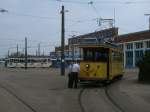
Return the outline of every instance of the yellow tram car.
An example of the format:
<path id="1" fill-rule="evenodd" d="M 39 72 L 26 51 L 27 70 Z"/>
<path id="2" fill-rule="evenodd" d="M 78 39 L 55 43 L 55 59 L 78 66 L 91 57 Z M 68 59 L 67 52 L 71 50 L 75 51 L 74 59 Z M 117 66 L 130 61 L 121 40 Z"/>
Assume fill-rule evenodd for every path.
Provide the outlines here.
<path id="1" fill-rule="evenodd" d="M 121 78 L 123 75 L 123 57 L 122 50 L 116 46 L 115 45 L 99 44 L 96 44 L 92 45 L 80 45 L 81 51 L 82 52 L 81 55 L 82 60 L 80 62 L 80 67 L 79 80 L 80 82 L 87 81 L 98 81 L 96 82 L 105 81 L 110 81 L 114 79 L 115 78 Z"/>

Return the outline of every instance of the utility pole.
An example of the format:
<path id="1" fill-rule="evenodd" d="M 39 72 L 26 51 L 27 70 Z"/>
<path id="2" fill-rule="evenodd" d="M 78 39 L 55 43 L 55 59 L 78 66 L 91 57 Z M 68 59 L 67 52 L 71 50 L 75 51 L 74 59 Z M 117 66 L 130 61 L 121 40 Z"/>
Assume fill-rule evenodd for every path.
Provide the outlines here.
<path id="1" fill-rule="evenodd" d="M 149 17 L 149 31 L 150 29 L 150 15 Z"/>
<path id="2" fill-rule="evenodd" d="M 64 40 L 65 34 L 65 30 L 64 23 L 65 25 L 64 20 L 64 6 L 62 6 L 61 15 L 62 16 L 61 20 L 62 18 L 61 23 L 61 75 L 64 76 L 65 74 L 65 60 L 64 57 L 65 59 L 64 54 L 64 43 L 65 45 Z"/>
<path id="3" fill-rule="evenodd" d="M 8 49 L 8 57 L 9 59 L 9 55 L 10 51 Z"/>
<path id="4" fill-rule="evenodd" d="M 18 43 L 17 45 L 17 59 L 18 57 Z"/>
<path id="5" fill-rule="evenodd" d="M 114 7 L 114 23 L 113 27 L 115 28 L 116 18 L 116 11 Z"/>
<path id="6" fill-rule="evenodd" d="M 17 50 L 16 52 L 16 56 L 18 59 L 18 43 L 16 49 Z M 16 65 L 18 65 L 18 61 L 17 60 Z"/>
<path id="7" fill-rule="evenodd" d="M 27 37 L 25 37 L 25 69 L 27 69 L 27 62 L 28 64 L 27 55 Z"/>
<path id="8" fill-rule="evenodd" d="M 74 61 L 74 45 L 72 43 L 71 47 L 72 51 L 72 61 Z"/>
<path id="9" fill-rule="evenodd" d="M 149 16 L 149 31 L 150 29 L 150 14 L 144 14 L 145 16 Z"/>
<path id="10" fill-rule="evenodd" d="M 36 57 L 38 54 L 36 49 L 36 51 Z"/>
<path id="11" fill-rule="evenodd" d="M 38 45 L 38 56 L 40 56 L 40 42 Z"/>
<path id="12" fill-rule="evenodd" d="M 43 57 L 44 55 L 44 49 L 43 51 Z"/>

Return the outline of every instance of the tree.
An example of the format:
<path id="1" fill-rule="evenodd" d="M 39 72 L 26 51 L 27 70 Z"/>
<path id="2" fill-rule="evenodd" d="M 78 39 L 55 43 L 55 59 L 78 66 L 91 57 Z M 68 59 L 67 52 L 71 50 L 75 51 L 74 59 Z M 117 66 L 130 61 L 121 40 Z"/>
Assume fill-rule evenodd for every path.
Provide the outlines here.
<path id="1" fill-rule="evenodd" d="M 139 61 L 137 65 L 139 68 L 139 76 L 138 77 L 139 81 L 146 82 L 150 82 L 150 51 L 146 51 L 145 54 L 145 55 L 142 60 Z"/>

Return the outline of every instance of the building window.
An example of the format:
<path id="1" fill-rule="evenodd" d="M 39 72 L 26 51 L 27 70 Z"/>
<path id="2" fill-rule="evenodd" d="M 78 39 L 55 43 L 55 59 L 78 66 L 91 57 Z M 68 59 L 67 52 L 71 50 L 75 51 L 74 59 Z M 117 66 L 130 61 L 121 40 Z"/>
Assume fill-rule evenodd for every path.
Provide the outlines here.
<path id="1" fill-rule="evenodd" d="M 146 48 L 150 48 L 150 41 L 146 41 Z"/>
<path id="2" fill-rule="evenodd" d="M 136 43 L 135 44 L 135 48 L 138 49 L 143 48 L 143 43 L 142 42 L 138 42 Z"/>
<path id="3" fill-rule="evenodd" d="M 140 51 L 135 51 L 135 63 L 137 66 L 138 61 L 142 59 L 144 55 L 143 50 L 138 50 Z"/>
<path id="4" fill-rule="evenodd" d="M 70 39 L 69 38 L 69 43 L 67 44 L 72 44 L 72 40 Z"/>
<path id="5" fill-rule="evenodd" d="M 127 45 L 126 43 L 126 49 L 133 49 L 133 44 L 132 43 L 128 43 Z"/>
<path id="6" fill-rule="evenodd" d="M 125 53 L 126 59 L 126 65 L 124 65 L 128 68 L 129 67 L 133 67 L 133 52 L 131 51 L 126 51 L 126 55 Z"/>
<path id="7" fill-rule="evenodd" d="M 123 44 L 120 44 L 119 47 L 120 48 L 123 50 Z"/>

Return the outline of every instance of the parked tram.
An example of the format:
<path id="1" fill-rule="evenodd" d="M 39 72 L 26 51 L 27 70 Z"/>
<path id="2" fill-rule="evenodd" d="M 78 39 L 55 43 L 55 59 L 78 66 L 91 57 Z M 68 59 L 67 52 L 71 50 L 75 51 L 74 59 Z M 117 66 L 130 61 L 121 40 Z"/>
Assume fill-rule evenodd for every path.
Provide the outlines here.
<path id="1" fill-rule="evenodd" d="M 104 43 L 102 44 L 92 44 L 94 45 L 89 44 L 85 45 L 86 44 L 78 46 L 81 48 L 82 54 L 81 52 L 82 61 L 80 61 L 80 69 L 79 80 L 80 82 L 87 81 L 94 81 L 98 82 L 105 81 L 110 81 L 116 78 L 121 78 L 123 75 L 123 54 L 121 49 L 114 45 Z"/>
<path id="2" fill-rule="evenodd" d="M 43 68 L 47 68 L 51 66 L 51 64 L 52 64 L 50 59 L 49 58 L 35 57 L 31 57 L 27 59 L 27 64 L 28 68 L 39 68 L 37 67 L 41 68 L 39 67 Z M 7 61 L 7 67 L 10 68 L 24 68 L 25 66 L 25 58 L 8 58 Z"/>

